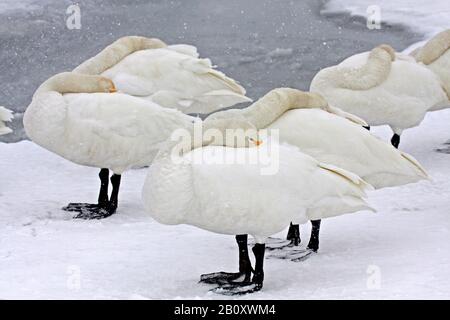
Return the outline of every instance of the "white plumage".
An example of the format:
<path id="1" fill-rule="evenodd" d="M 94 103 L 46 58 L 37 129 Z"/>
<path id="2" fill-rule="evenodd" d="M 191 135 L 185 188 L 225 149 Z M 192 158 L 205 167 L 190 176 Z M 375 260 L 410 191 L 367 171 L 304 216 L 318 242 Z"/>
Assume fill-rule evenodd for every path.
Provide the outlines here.
<path id="1" fill-rule="evenodd" d="M 119 91 L 155 102 L 164 107 L 178 109 L 185 113 L 207 113 L 242 102 L 252 101 L 245 96 L 245 89 L 235 81 L 213 67 L 210 59 L 199 59 L 197 50 L 194 46 L 186 45 L 177 45 L 167 46 L 160 40 L 141 37 L 124 37 L 113 43 L 96 56 L 77 67 L 73 72 L 89 74 L 100 74 L 112 80 Z"/>
<path id="2" fill-rule="evenodd" d="M 328 112 L 329 107 L 327 102 L 318 95 L 288 88 L 278 88 L 270 92 L 246 109 L 232 109 L 216 113 L 210 116 L 213 119 L 245 118 L 259 129 L 275 130 L 279 130 L 280 142 L 289 144 L 297 147 L 303 152 L 324 163 L 329 163 L 355 173 L 376 188 L 395 186 L 418 181 L 427 177 L 425 170 L 421 166 L 412 156 L 398 150 L 374 136 L 360 125 L 335 114 Z"/>
<path id="3" fill-rule="evenodd" d="M 262 163 L 238 163 L 220 164 L 221 159 L 228 156 L 234 159 L 255 157 L 257 152 L 269 152 L 263 150 L 269 143 L 263 143 L 259 148 L 236 148 L 220 146 L 209 146 L 195 149 L 183 156 L 184 163 L 178 164 L 173 162 L 167 151 L 158 155 L 149 171 L 142 195 L 145 206 L 152 217 L 164 224 L 187 224 L 218 233 L 234 235 L 239 234 L 252 234 L 259 243 L 263 243 L 267 237 L 282 230 L 292 221 L 303 223 L 311 219 L 313 215 L 324 217 L 347 213 L 369 208 L 363 199 L 365 189 L 369 188 L 365 182 L 355 175 L 340 169 L 321 164 L 311 157 L 294 148 L 286 146 L 279 146 L 279 171 L 273 175 L 261 175 Z M 208 161 L 198 161 L 203 158 Z"/>
<path id="4" fill-rule="evenodd" d="M 247 244 L 238 240 L 240 261 L 240 269 L 238 273 L 215 273 L 201 276 L 201 281 L 210 282 L 221 278 L 230 281 L 236 280 L 242 276 L 244 281 L 232 284 L 230 289 L 223 287 L 218 290 L 234 291 L 236 287 L 239 293 L 248 293 L 260 290 L 263 286 L 264 274 L 263 267 L 265 243 L 267 237 L 284 229 L 291 220 L 297 223 L 303 223 L 311 219 L 318 219 L 367 209 L 372 210 L 364 200 L 365 191 L 372 187 L 354 174 L 333 166 L 322 164 L 291 146 L 279 146 L 276 141 L 268 140 L 258 147 L 248 148 L 242 143 L 245 133 L 242 129 L 234 134 L 237 139 L 226 140 L 224 144 L 199 147 L 181 155 L 181 158 L 174 158 L 172 145 L 161 150 L 152 164 L 143 187 L 142 196 L 146 211 L 155 219 L 164 224 L 189 224 L 216 233 L 234 235 L 252 235 L 256 241 L 253 251 L 255 255 L 255 267 L 253 271 L 247 252 Z M 205 124 L 211 123 L 222 132 L 229 127 L 229 120 L 207 120 Z M 277 170 L 267 175 L 262 174 L 268 159 L 278 162 Z M 262 159 L 260 154 L 266 154 L 268 158 Z M 250 286 L 250 273 L 254 274 Z"/>
<path id="5" fill-rule="evenodd" d="M 0 106 L 0 135 L 8 134 L 8 133 L 12 132 L 12 130 L 6 126 L 5 122 L 9 122 L 12 121 L 13 117 L 12 111 L 9 110 L 4 107 Z"/>
<path id="6" fill-rule="evenodd" d="M 434 37 L 430 40 L 422 47 L 415 50 L 412 54 L 416 59 L 417 61 L 422 63 L 439 77 L 442 82 L 442 84 L 446 91 L 448 97 L 450 97 L 450 30 L 445 30 Z M 450 107 L 450 102 L 447 101 L 429 110 L 432 111 Z"/>
<path id="7" fill-rule="evenodd" d="M 321 94 L 330 104 L 361 117 L 370 125 L 389 125 L 396 135 L 400 135 L 404 129 L 416 126 L 422 121 L 428 109 L 447 100 L 446 95 L 438 78 L 424 66 L 418 64 L 408 56 L 396 53 L 391 47 L 384 45 L 374 49 L 370 52 L 365 52 L 349 57 L 338 65 L 326 68 L 318 72 L 311 83 L 310 90 Z"/>
<path id="8" fill-rule="evenodd" d="M 176 128 L 190 128 L 195 118 L 184 114 L 179 111 L 162 107 L 152 102 L 119 93 L 107 93 L 109 89 L 114 89 L 112 82 L 100 76 L 95 76 L 70 73 L 62 73 L 49 79 L 38 89 L 24 115 L 24 125 L 28 136 L 35 142 L 45 148 L 71 161 L 82 165 L 112 169 L 117 175 L 129 168 L 135 166 L 149 165 L 159 149 L 161 143 L 165 141 Z"/>

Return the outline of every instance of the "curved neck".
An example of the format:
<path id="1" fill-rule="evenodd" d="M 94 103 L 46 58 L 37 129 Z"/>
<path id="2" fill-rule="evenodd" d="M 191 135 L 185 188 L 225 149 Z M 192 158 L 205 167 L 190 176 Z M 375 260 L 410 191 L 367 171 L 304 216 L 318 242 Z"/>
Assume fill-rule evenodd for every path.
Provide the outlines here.
<path id="1" fill-rule="evenodd" d="M 62 94 L 69 93 L 78 93 L 85 92 L 83 93 L 105 92 L 105 87 L 102 87 L 102 83 L 107 80 L 100 76 L 78 74 L 70 72 L 66 72 L 55 75 L 42 83 L 35 93 L 35 95 L 45 92 L 54 91 Z"/>
<path id="2" fill-rule="evenodd" d="M 379 85 L 385 81 L 389 75 L 391 68 L 392 62 L 395 58 L 395 50 L 386 45 L 383 45 L 373 49 L 370 53 L 366 63 L 359 67 L 339 67 L 327 69 L 334 74 L 335 85 L 341 88 L 353 90 L 367 90 Z"/>
<path id="3" fill-rule="evenodd" d="M 288 88 L 278 88 L 271 91 L 247 108 L 243 109 L 231 109 L 213 114 L 213 118 L 217 119 L 226 118 L 230 118 L 234 116 L 238 113 L 252 123 L 257 129 L 261 129 L 265 128 L 271 124 L 282 115 L 286 112 L 292 109 L 311 108 L 322 108 L 328 105 L 326 101 L 318 94 L 305 92 L 299 90 Z"/>
<path id="4" fill-rule="evenodd" d="M 137 36 L 129 36 L 118 39 L 95 56 L 86 61 L 73 70 L 73 72 L 93 75 L 100 74 L 115 65 L 127 56 L 136 51 L 148 49 L 154 49 L 166 47 L 166 44 L 160 40 L 155 38 L 149 38 Z"/>
<path id="5" fill-rule="evenodd" d="M 450 30 L 447 30 L 440 33 L 426 43 L 423 47 L 416 51 L 412 53 L 416 60 L 416 61 L 424 63 L 426 65 L 430 64 L 436 60 L 441 56 L 448 50 L 450 49 Z"/>

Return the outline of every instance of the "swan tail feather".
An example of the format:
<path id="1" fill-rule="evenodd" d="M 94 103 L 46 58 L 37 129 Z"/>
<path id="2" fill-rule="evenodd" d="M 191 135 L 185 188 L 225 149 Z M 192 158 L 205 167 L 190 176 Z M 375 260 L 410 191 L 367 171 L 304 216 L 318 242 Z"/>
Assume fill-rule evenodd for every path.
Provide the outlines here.
<path id="1" fill-rule="evenodd" d="M 197 58 L 200 56 L 196 47 L 192 45 L 182 44 L 178 44 L 176 45 L 171 45 L 167 46 L 167 49 L 172 50 L 179 53 L 187 55 L 192 57 Z"/>
<path id="2" fill-rule="evenodd" d="M 7 122 L 8 122 L 12 121 L 13 117 L 13 115 L 12 111 L 4 107 L 0 106 L 0 121 Z"/>
<path id="3" fill-rule="evenodd" d="M 7 134 L 12 132 L 12 129 L 8 128 L 4 123 L 5 122 L 11 122 L 13 118 L 13 116 L 12 111 L 1 106 L 0 107 L 0 135 L 2 135 Z"/>
<path id="4" fill-rule="evenodd" d="M 339 108 L 328 105 L 329 106 L 325 107 L 325 110 L 331 113 L 344 118 L 352 122 L 362 126 L 368 126 L 367 122 L 365 121 L 361 118 L 353 114 L 344 111 Z"/>
<path id="5" fill-rule="evenodd" d="M 373 186 L 368 183 L 361 178 L 357 175 L 353 173 L 333 165 L 321 163 L 319 163 L 319 167 L 323 169 L 327 170 L 344 178 L 356 185 L 360 187 L 362 190 L 366 191 L 370 191 L 374 190 Z"/>
<path id="6" fill-rule="evenodd" d="M 401 152 L 402 157 L 404 158 L 411 163 L 414 167 L 418 169 L 418 170 L 421 174 L 421 177 L 425 179 L 430 179 L 430 178 L 424 167 L 412 156 L 410 154 L 403 152 Z"/>

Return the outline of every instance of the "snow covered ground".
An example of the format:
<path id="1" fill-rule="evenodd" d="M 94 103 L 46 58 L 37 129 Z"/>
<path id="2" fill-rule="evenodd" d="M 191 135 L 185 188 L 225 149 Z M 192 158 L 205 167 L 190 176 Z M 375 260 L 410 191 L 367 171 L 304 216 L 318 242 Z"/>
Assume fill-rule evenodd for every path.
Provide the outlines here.
<path id="1" fill-rule="evenodd" d="M 158 224 L 144 213 L 140 201 L 140 193 L 146 169 L 134 170 L 124 174 L 119 212 L 110 218 L 99 221 L 74 220 L 60 208 L 70 201 L 95 201 L 98 183 L 97 170 L 75 165 L 27 141 L 0 145 L 0 298 L 90 298 L 113 298 L 136 299 L 148 298 L 221 299 L 226 297 L 208 292 L 210 286 L 197 283 L 200 274 L 220 270 L 233 271 L 237 270 L 237 252 L 233 237 L 214 234 L 187 226 L 166 226 Z M 450 298 L 450 154 L 434 152 L 450 137 L 450 109 L 429 114 L 421 126 L 404 132 L 401 148 L 416 156 L 429 171 L 433 181 L 373 192 L 369 201 L 379 213 L 359 213 L 325 220 L 323 224 L 320 253 L 306 261 L 297 263 L 270 259 L 265 260 L 266 281 L 262 292 L 244 297 L 242 299 L 368 298 Z M 390 132 L 385 128 L 375 128 L 375 132 L 387 139 Z M 307 234 L 303 231 L 303 240 L 307 240 Z"/>

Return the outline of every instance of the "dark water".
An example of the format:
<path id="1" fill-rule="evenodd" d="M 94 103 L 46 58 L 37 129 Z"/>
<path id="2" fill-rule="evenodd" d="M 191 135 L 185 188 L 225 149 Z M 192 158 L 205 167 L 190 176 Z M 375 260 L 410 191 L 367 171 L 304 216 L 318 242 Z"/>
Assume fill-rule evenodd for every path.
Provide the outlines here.
<path id="1" fill-rule="evenodd" d="M 321 1 L 315 0 L 302 1 L 276 0 L 192 0 L 166 1 L 120 0 L 80 1 L 82 28 L 78 30 L 69 30 L 66 26 L 66 10 L 71 1 L 47 0 L 27 10 L 0 13 L 0 78 L 2 85 L 0 91 L 0 104 L 19 113 L 25 110 L 35 90 L 40 83 L 55 73 L 70 70 L 86 59 L 92 56 L 119 37 L 127 35 L 141 35 L 161 38 L 167 43 L 186 43 L 196 45 L 202 57 L 208 57 L 223 71 L 240 82 L 248 91 L 249 97 L 256 98 L 276 87 L 285 86 L 307 89 L 312 78 L 319 69 L 336 63 L 352 53 L 368 50 L 381 43 L 388 43 L 400 50 L 419 39 L 420 35 L 410 33 L 397 26 L 385 26 L 380 30 L 368 30 L 363 20 L 340 15 L 324 17 L 320 15 Z M 16 141 L 24 138 L 20 113 L 13 124 L 15 133 L 0 137 L 1 141 Z"/>

